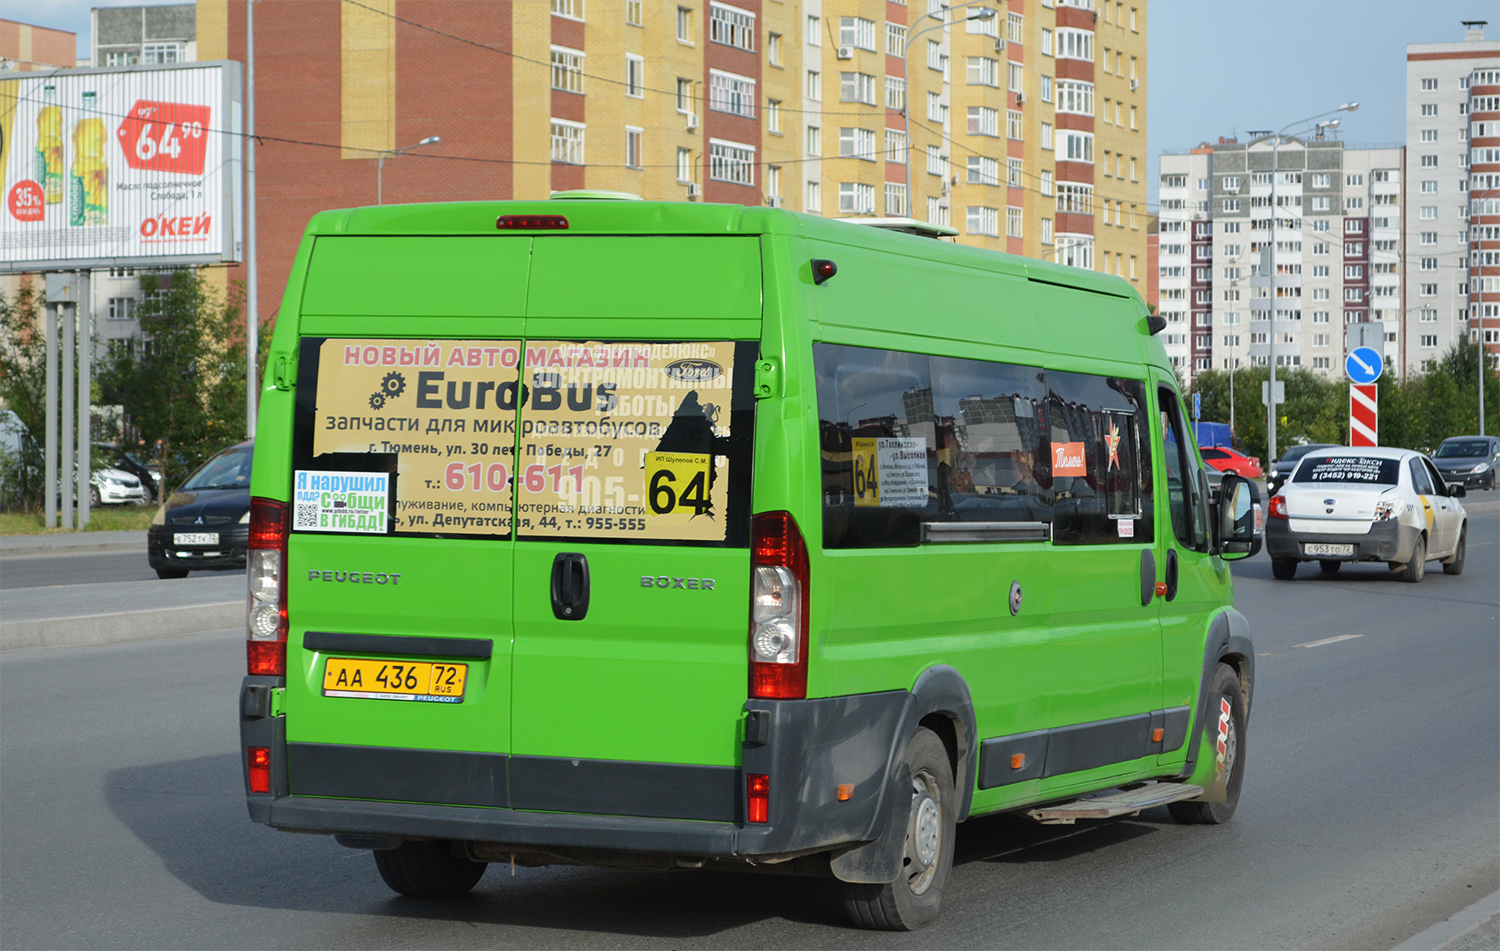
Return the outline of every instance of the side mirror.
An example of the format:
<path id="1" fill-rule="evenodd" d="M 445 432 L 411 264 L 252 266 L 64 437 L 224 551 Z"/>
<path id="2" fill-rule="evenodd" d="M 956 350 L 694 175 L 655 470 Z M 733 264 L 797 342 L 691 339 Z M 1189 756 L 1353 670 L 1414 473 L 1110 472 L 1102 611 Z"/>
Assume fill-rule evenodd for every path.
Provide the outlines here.
<path id="1" fill-rule="evenodd" d="M 1262 547 L 1262 535 L 1257 531 L 1261 504 L 1258 486 L 1253 482 L 1235 474 L 1226 474 L 1222 483 L 1217 504 L 1216 516 L 1219 544 L 1217 553 L 1227 560 L 1237 560 L 1255 555 Z"/>
<path id="2" fill-rule="evenodd" d="M 1465 497 L 1467 493 L 1464 485 L 1460 483 L 1447 484 L 1447 496 L 1455 498 L 1460 498 Z"/>

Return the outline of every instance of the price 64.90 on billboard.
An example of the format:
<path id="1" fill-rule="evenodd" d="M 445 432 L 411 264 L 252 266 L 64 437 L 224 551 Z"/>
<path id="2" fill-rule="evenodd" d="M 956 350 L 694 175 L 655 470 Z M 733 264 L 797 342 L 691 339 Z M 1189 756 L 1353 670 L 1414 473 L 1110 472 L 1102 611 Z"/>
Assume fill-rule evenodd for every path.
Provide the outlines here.
<path id="1" fill-rule="evenodd" d="M 43 270 L 109 265 L 224 262 L 240 259 L 240 63 L 215 62 L 110 70 L 67 70 L 43 75 L 15 74 L 0 81 L 0 179 L 3 183 L 3 203 L 0 207 L 0 271 Z"/>

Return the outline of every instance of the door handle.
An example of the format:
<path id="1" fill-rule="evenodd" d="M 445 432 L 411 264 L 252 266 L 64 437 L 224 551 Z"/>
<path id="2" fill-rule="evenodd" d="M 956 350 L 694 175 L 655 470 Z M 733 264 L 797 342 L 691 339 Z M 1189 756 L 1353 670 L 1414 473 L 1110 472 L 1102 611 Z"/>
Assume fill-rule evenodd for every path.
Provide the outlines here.
<path id="1" fill-rule="evenodd" d="M 1155 593 L 1155 585 L 1156 563 L 1150 548 L 1141 550 L 1140 575 L 1140 594 L 1142 606 L 1149 606 Z"/>
<path id="2" fill-rule="evenodd" d="M 550 591 L 554 614 L 559 620 L 581 621 L 587 614 L 590 593 L 589 572 L 586 557 L 579 553 L 561 553 L 556 556 L 552 567 Z"/>

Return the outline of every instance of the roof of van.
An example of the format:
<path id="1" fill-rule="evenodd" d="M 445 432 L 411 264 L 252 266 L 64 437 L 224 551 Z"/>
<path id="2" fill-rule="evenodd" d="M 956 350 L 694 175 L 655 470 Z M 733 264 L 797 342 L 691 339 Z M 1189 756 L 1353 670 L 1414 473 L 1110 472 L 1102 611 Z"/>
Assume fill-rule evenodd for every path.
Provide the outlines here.
<path id="1" fill-rule="evenodd" d="M 568 198 L 536 201 L 460 202 L 374 206 L 321 212 L 310 219 L 308 235 L 495 235 L 499 216 L 564 216 L 570 233 L 603 234 L 681 234 L 704 235 L 799 234 L 807 239 L 863 247 L 885 248 L 897 253 L 984 269 L 1119 297 L 1141 299 L 1133 287 L 1121 278 L 1055 263 L 939 241 L 923 237 L 769 207 L 711 203 L 607 200 Z M 514 229 L 510 233 L 555 234 L 555 229 Z"/>

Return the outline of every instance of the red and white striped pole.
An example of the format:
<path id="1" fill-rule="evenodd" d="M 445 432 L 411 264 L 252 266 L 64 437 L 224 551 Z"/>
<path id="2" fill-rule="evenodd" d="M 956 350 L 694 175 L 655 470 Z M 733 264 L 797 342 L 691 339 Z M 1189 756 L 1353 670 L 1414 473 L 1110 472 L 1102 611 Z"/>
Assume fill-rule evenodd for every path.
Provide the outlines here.
<path id="1" fill-rule="evenodd" d="M 1354 447 L 1369 446 L 1378 446 L 1378 397 L 1377 385 L 1371 384 L 1350 384 L 1349 435 L 1349 444 Z"/>

